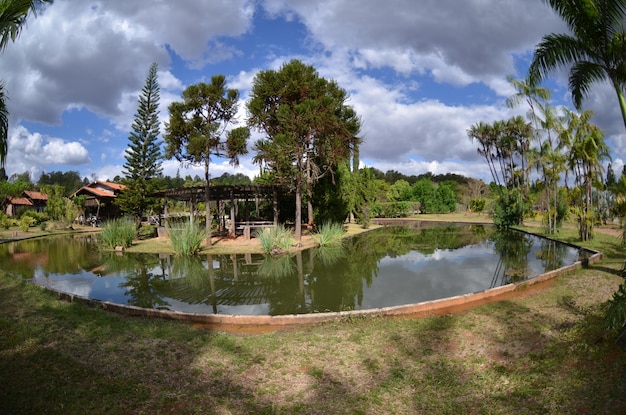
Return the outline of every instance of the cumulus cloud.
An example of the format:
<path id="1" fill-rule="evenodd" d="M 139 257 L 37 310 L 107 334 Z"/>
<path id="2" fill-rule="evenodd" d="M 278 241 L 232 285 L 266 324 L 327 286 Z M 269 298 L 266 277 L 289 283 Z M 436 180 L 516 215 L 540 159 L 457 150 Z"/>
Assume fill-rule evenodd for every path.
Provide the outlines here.
<path id="1" fill-rule="evenodd" d="M 294 57 L 317 68 L 321 76 L 335 80 L 351 94 L 348 103 L 354 107 L 363 120 L 361 158 L 383 170 L 391 169 L 413 174 L 450 171 L 472 175 L 487 173 L 465 131 L 475 122 L 505 119 L 525 111 L 508 109 L 503 100 L 515 92 L 506 80 L 507 75 L 522 77 L 535 45 L 544 34 L 566 32 L 565 26 L 543 2 L 522 0 L 395 0 L 391 3 L 374 0 L 190 0 L 180 3 L 163 0 L 151 0 L 149 7 L 140 0 L 81 1 L 57 0 L 29 22 L 21 37 L 4 52 L 0 68 L 7 89 L 13 129 L 7 168 L 15 172 L 51 165 L 75 166 L 94 161 L 94 165 L 85 168 L 90 174 L 111 178 L 121 173 L 122 156 L 137 107 L 137 101 L 151 62 L 158 62 L 161 93 L 160 117 L 163 131 L 169 104 L 179 99 L 184 88 L 218 73 L 226 74 L 230 86 L 242 92 L 238 120 L 245 120 L 245 102 L 258 70 L 277 69 Z M 599 85 L 584 104 L 596 112 L 595 122 L 603 128 L 620 161 L 626 153 L 626 136 L 615 97 L 609 85 Z M 221 161 L 212 165 L 212 176 L 234 171 L 254 176 L 258 171 L 247 156 L 238 171 Z M 558 72 L 554 96 L 556 102 L 569 102 L 564 72 Z M 89 125 L 66 125 L 70 109 L 94 115 Z M 288 36 L 272 32 L 273 24 L 286 25 L 299 28 Z M 174 176 L 181 166 L 170 160 L 164 164 L 164 173 Z M 36 125 L 57 125 L 59 129 L 38 132 Z M 64 135 L 61 130 L 72 127 L 72 134 Z M 262 135 L 255 131 L 250 145 Z M 19 126 L 28 121 L 28 129 Z"/>
<path id="2" fill-rule="evenodd" d="M 38 172 L 59 169 L 63 166 L 74 169 L 78 166 L 86 164 L 91 162 L 87 149 L 80 142 L 67 142 L 60 138 L 48 137 L 36 132 L 32 133 L 22 126 L 18 126 L 12 129 L 9 137 L 8 144 L 10 151 L 7 161 L 7 171 L 20 172 L 30 172 L 32 177 L 38 177 Z"/>

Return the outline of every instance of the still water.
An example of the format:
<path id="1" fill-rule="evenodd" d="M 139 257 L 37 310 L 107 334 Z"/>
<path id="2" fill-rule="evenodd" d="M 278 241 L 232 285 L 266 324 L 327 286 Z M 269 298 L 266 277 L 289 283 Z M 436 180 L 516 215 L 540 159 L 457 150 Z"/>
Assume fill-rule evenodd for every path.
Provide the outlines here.
<path id="1" fill-rule="evenodd" d="M 3 270 L 43 286 L 88 298 L 141 307 L 210 314 L 277 315 L 355 310 L 409 304 L 481 291 L 494 287 L 535 277 L 547 271 L 571 264 L 579 259 L 579 250 L 563 244 L 515 231 L 502 232 L 486 225 L 442 224 L 423 222 L 413 222 L 404 226 L 386 227 L 349 238 L 342 247 L 312 249 L 276 258 L 255 254 L 207 255 L 190 258 L 151 254 L 119 254 L 98 251 L 96 235 L 92 234 L 36 239 L 0 245 L 0 266 Z"/>

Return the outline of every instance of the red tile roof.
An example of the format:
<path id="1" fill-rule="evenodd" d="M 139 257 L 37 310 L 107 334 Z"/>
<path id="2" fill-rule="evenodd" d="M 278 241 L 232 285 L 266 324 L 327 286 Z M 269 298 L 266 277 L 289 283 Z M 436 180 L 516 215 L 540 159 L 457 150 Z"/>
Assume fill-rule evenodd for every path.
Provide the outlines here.
<path id="1" fill-rule="evenodd" d="M 35 191 L 31 191 L 25 190 L 23 193 L 29 198 L 32 200 L 48 200 L 48 195 L 46 194 Z"/>
<path id="2" fill-rule="evenodd" d="M 9 203 L 15 205 L 20 205 L 33 206 L 33 203 L 28 198 L 20 197 L 8 197 Z"/>

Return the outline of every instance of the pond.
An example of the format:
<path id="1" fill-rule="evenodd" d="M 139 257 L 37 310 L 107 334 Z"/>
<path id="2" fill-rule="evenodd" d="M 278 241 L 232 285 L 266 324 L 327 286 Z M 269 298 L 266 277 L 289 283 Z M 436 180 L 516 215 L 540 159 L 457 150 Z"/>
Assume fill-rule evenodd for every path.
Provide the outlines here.
<path id="1" fill-rule="evenodd" d="M 574 263 L 582 253 L 576 248 L 554 241 L 515 231 L 502 232 L 489 225 L 445 224 L 426 222 L 412 222 L 402 226 L 389 226 L 349 238 L 338 248 L 315 248 L 276 258 L 255 254 L 205 255 L 201 257 L 179 257 L 167 255 L 100 252 L 97 247 L 96 234 L 90 234 L 34 239 L 0 245 L 0 266 L 4 271 L 58 291 L 93 299 L 138 307 L 207 314 L 242 315 L 280 315 L 359 310 L 415 303 L 476 292 L 535 277 L 547 271 Z"/>

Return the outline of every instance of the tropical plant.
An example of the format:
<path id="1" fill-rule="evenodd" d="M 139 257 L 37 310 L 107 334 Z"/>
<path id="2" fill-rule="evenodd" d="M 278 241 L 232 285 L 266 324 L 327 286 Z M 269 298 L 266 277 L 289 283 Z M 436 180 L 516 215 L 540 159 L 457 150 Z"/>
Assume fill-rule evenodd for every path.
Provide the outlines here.
<path id="1" fill-rule="evenodd" d="M 27 232 L 29 228 L 36 225 L 36 221 L 33 217 L 26 215 L 24 215 L 20 218 L 19 223 L 20 228 L 23 232 Z"/>
<path id="2" fill-rule="evenodd" d="M 14 41 L 20 34 L 26 20 L 30 14 L 35 16 L 43 4 L 52 2 L 52 0 L 5 0 L 0 3 L 0 52 L 4 50 L 10 41 Z M 0 167 L 4 167 L 5 162 L 8 149 L 8 123 L 9 113 L 6 104 L 6 99 L 4 83 L 0 81 Z"/>
<path id="3" fill-rule="evenodd" d="M 339 244 L 341 243 L 345 230 L 343 224 L 334 222 L 325 222 L 320 226 L 318 231 L 313 235 L 314 240 L 316 241 L 319 246 L 325 246 Z"/>
<path id="4" fill-rule="evenodd" d="M 245 127 L 234 128 L 226 131 L 235 121 L 239 92 L 235 89 L 228 89 L 225 78 L 222 74 L 211 77 L 211 84 L 201 83 L 190 86 L 182 92 L 183 101 L 173 103 L 168 107 L 170 118 L 166 126 L 166 133 L 164 137 L 166 143 L 165 156 L 169 158 L 176 158 L 180 163 L 203 164 L 205 175 L 205 197 L 206 225 L 205 232 L 208 244 L 211 245 L 210 182 L 209 165 L 212 156 L 228 158 L 231 164 L 236 166 L 239 162 L 239 156 L 247 153 L 246 143 L 250 135 L 249 129 Z"/>
<path id="5" fill-rule="evenodd" d="M 189 219 L 188 221 L 170 224 L 167 229 L 172 246 L 172 248 L 177 256 L 188 256 L 197 254 L 202 249 L 202 242 L 206 237 L 205 230 L 201 229 L 197 223 Z"/>
<path id="6" fill-rule="evenodd" d="M 522 117 L 515 117 L 505 121 L 497 121 L 490 125 L 482 122 L 472 125 L 467 132 L 468 136 L 472 141 L 476 140 L 479 144 L 478 153 L 484 157 L 492 176 L 497 196 L 494 212 L 496 216 L 494 220 L 501 228 L 520 224 L 530 207 L 528 179 L 531 165 L 528 160 L 530 145 L 534 132 L 530 124 L 525 122 Z"/>
<path id="7" fill-rule="evenodd" d="M 619 332 L 618 340 L 626 334 L 626 283 L 622 283 L 614 294 L 612 298 L 608 301 L 605 313 L 605 320 L 608 328 L 614 330 L 618 330 Z"/>
<path id="8" fill-rule="evenodd" d="M 113 249 L 119 246 L 126 248 L 131 246 L 136 235 L 136 227 L 134 221 L 124 218 L 117 218 L 104 223 L 98 238 L 101 245 L 109 249 Z"/>
<path id="9" fill-rule="evenodd" d="M 293 233 L 290 229 L 285 228 L 283 224 L 271 227 L 266 227 L 258 229 L 254 232 L 254 236 L 259 239 L 260 244 L 265 254 L 281 253 L 288 250 L 294 244 Z"/>
<path id="10" fill-rule="evenodd" d="M 158 138 L 160 130 L 158 111 L 160 97 L 157 75 L 158 64 L 153 63 L 150 67 L 144 86 L 138 100 L 138 107 L 132 127 L 133 131 L 129 135 L 129 146 L 125 154 L 126 161 L 123 167 L 125 177 L 122 181 L 126 188 L 117 197 L 115 202 L 123 212 L 136 218 L 136 222 L 140 223 L 142 214 L 151 208 L 155 210 L 159 208 L 160 199 L 149 196 L 157 190 L 157 183 L 154 179 L 162 173 L 160 142 Z"/>
<path id="11" fill-rule="evenodd" d="M 592 229 L 594 214 L 593 210 L 592 187 L 602 185 L 602 161 L 610 159 L 609 149 L 604 140 L 603 131 L 589 121 L 594 112 L 588 110 L 578 114 L 565 108 L 567 128 L 563 130 L 560 136 L 561 145 L 565 146 L 568 150 L 567 164 L 569 168 L 575 175 L 575 184 L 580 187 L 579 197 L 576 202 L 578 208 L 574 212 L 579 222 L 579 231 L 582 242 L 591 239 L 593 234 Z"/>
<path id="12" fill-rule="evenodd" d="M 547 34 L 535 48 L 534 56 L 529 68 L 528 77 L 530 85 L 537 85 L 552 72 L 561 68 L 569 68 L 569 87 L 576 109 L 581 110 L 583 100 L 589 93 L 592 83 L 607 79 L 611 82 L 617 96 L 625 126 L 626 126 L 626 102 L 624 98 L 623 87 L 626 80 L 626 33 L 624 29 L 624 21 L 626 17 L 626 0 L 586 0 L 582 1 L 564 0 L 544 0 L 562 19 L 570 29 L 570 34 Z"/>

